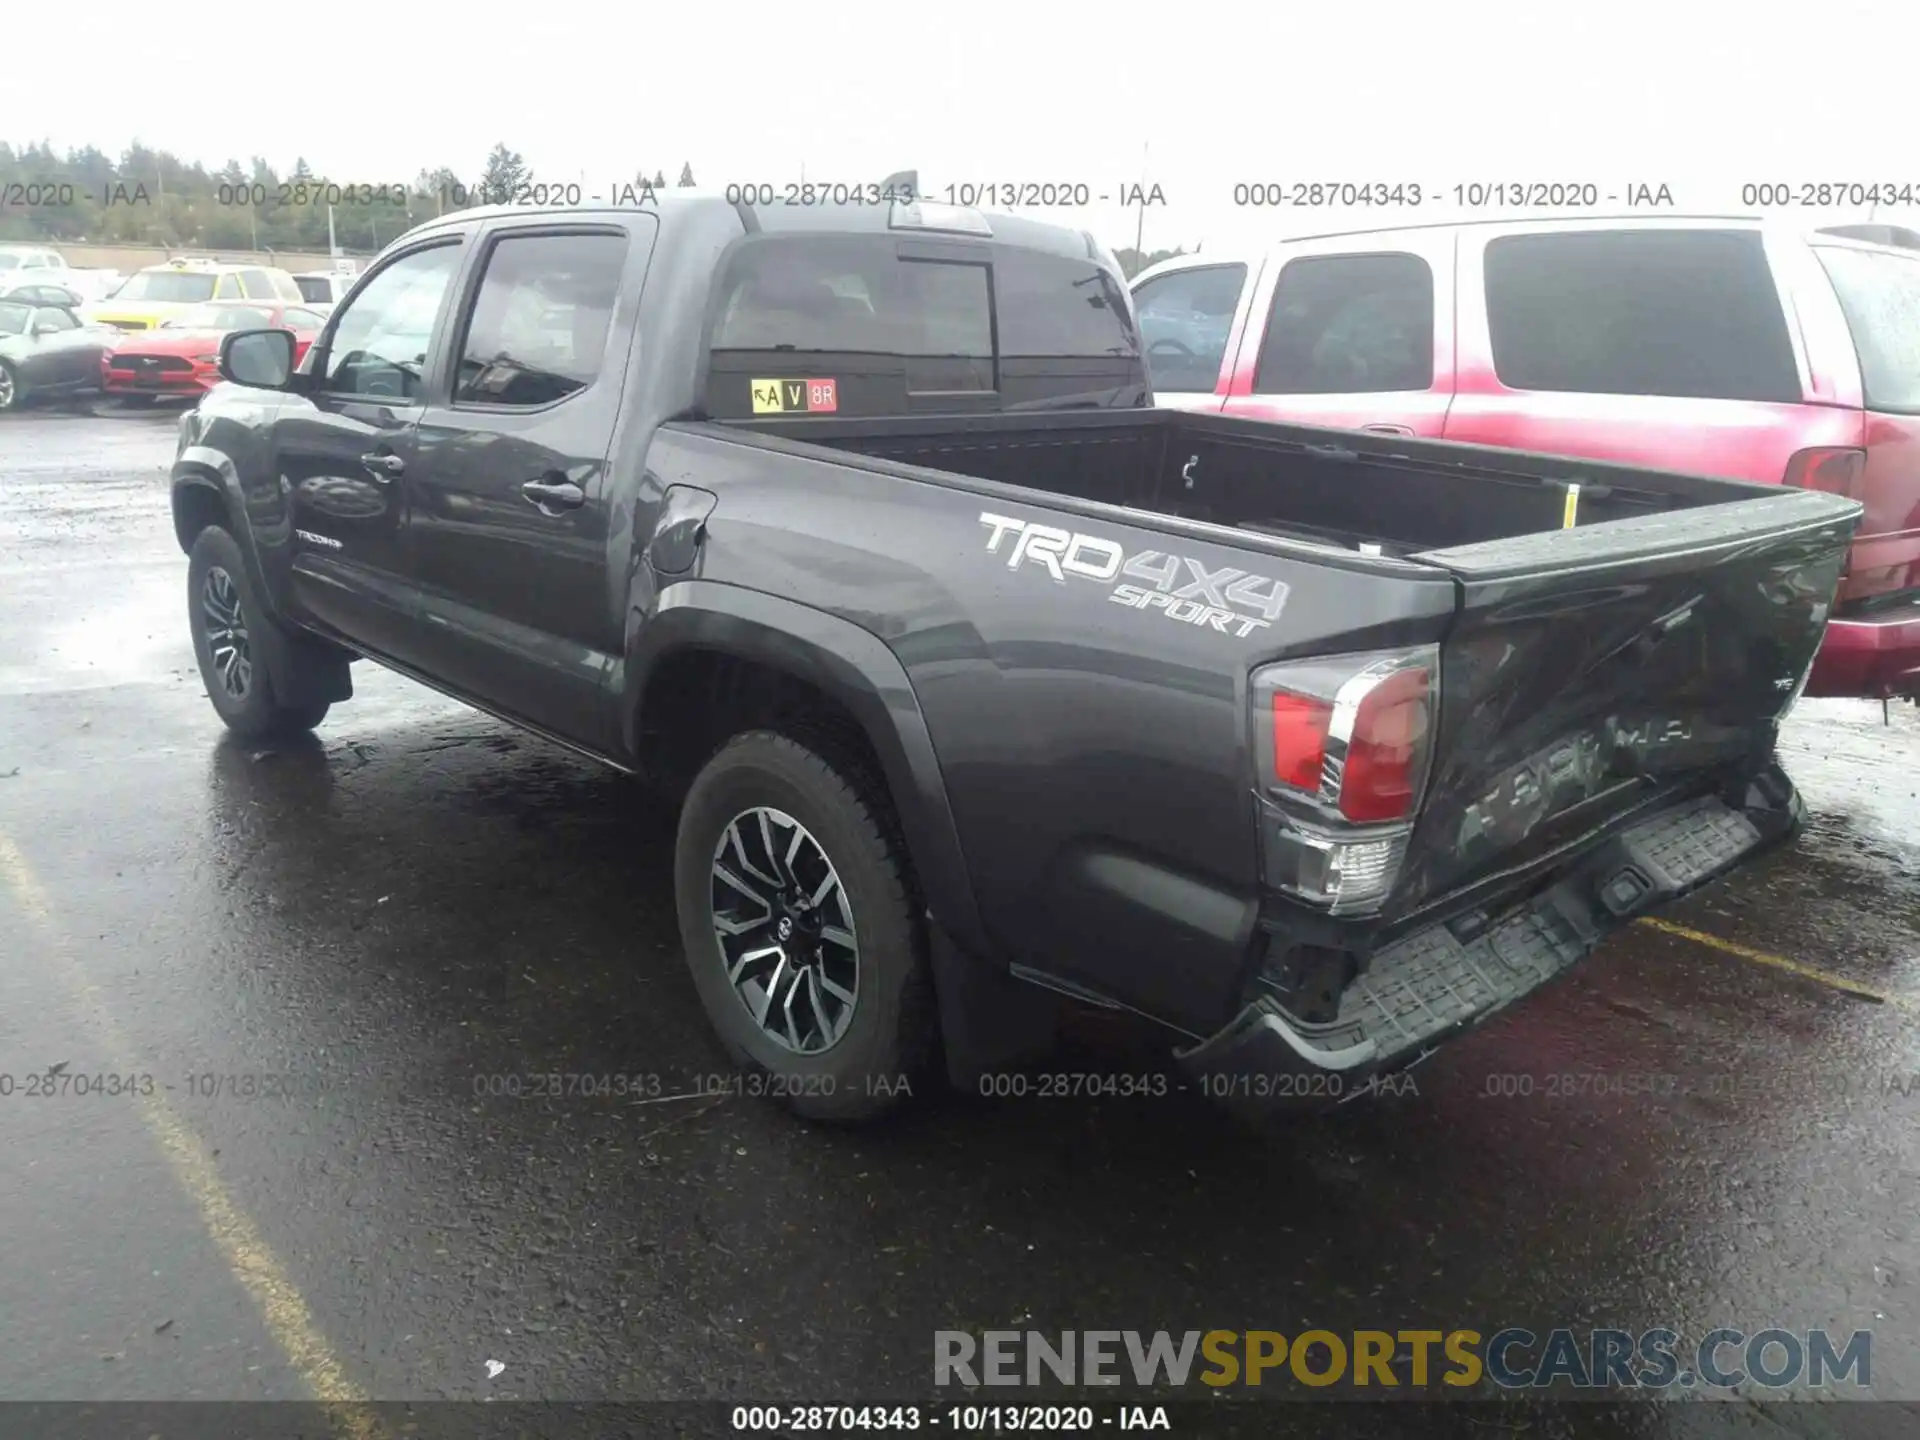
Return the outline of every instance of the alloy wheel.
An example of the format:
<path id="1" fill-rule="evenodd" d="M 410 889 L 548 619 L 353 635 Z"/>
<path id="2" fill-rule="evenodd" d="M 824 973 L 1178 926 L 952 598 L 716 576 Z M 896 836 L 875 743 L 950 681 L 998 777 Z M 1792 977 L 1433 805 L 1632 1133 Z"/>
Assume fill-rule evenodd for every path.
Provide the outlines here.
<path id="1" fill-rule="evenodd" d="M 731 986 L 757 1027 L 781 1047 L 799 1054 L 817 1054 L 832 1048 L 845 1034 L 858 1001 L 859 947 L 851 906 L 835 866 L 813 834 L 794 817 L 768 806 L 740 812 L 723 830 L 711 861 L 710 916 Z"/>
<path id="2" fill-rule="evenodd" d="M 223 689 L 235 700 L 245 700 L 250 692 L 253 673 L 249 636 L 243 607 L 237 586 L 226 570 L 215 565 L 208 569 L 203 579 L 201 599 L 203 626 L 212 659 Z"/>
<path id="3" fill-rule="evenodd" d="M 0 411 L 12 410 L 17 398 L 16 385 L 12 371 L 4 365 L 0 365 Z"/>

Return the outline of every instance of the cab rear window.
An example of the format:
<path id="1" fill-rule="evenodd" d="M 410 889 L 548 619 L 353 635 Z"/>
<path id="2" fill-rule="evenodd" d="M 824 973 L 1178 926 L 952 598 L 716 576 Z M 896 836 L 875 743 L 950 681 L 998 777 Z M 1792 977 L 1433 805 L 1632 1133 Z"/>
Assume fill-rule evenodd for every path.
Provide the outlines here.
<path id="1" fill-rule="evenodd" d="M 721 281 L 711 342 L 707 411 L 720 419 L 795 413 L 858 415 L 1135 403 L 1146 378 L 1127 297 L 1114 275 L 1097 263 L 1001 246 L 928 245 L 891 236 L 774 236 L 748 241 L 737 250 Z"/>
<path id="2" fill-rule="evenodd" d="M 1839 247 L 1816 246 L 1816 252 L 1834 286 L 1851 331 L 1860 365 L 1865 406 L 1874 411 L 1920 414 L 1920 262 L 1901 255 Z"/>

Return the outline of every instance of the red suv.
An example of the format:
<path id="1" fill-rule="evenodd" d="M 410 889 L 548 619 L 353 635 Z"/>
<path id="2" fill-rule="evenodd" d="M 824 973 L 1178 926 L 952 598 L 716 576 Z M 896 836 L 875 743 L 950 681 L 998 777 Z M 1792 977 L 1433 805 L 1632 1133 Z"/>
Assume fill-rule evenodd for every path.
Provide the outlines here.
<path id="1" fill-rule="evenodd" d="M 1132 287 L 1159 404 L 1260 418 L 1415 435 L 1829 490 L 1861 500 L 1866 508 L 1807 695 L 1920 698 L 1920 251 L 1854 237 L 1903 235 L 1880 226 L 1783 232 L 1758 220 L 1656 219 L 1463 223 L 1291 239 L 1252 263 L 1183 255 L 1142 272 Z"/>

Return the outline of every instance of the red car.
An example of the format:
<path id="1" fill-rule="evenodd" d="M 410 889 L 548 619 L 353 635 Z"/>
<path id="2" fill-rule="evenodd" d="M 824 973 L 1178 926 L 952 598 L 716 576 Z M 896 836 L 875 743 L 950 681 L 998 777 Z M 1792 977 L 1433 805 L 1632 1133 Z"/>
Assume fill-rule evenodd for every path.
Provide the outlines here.
<path id="1" fill-rule="evenodd" d="M 1245 260 L 1183 255 L 1146 270 L 1131 283 L 1158 404 L 1252 418 L 1458 441 L 1834 491 L 1866 507 L 1807 695 L 1920 698 L 1920 236 L 1890 227 L 1776 228 L 1754 220 L 1654 219 L 1505 220 L 1302 237 Z"/>
<path id="2" fill-rule="evenodd" d="M 218 357 L 222 336 L 236 330 L 284 327 L 296 336 L 296 364 L 324 325 L 324 317 L 314 310 L 286 304 L 208 303 L 184 312 L 152 330 L 130 333 L 102 358 L 102 389 L 109 395 L 143 404 L 165 396 L 197 399 L 219 382 Z"/>

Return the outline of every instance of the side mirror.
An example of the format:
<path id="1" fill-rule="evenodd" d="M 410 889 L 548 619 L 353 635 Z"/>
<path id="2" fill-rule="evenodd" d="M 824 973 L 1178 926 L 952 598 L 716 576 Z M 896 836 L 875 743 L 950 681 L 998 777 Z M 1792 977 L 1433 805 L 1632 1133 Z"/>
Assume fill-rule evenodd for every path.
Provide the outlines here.
<path id="1" fill-rule="evenodd" d="M 60 327 L 45 320 L 34 320 L 31 329 L 31 334 L 36 337 L 57 332 Z"/>
<path id="2" fill-rule="evenodd" d="M 290 331 L 279 329 L 254 329 L 235 332 L 222 337 L 218 370 L 223 379 L 251 388 L 285 389 L 294 371 L 295 336 Z"/>

